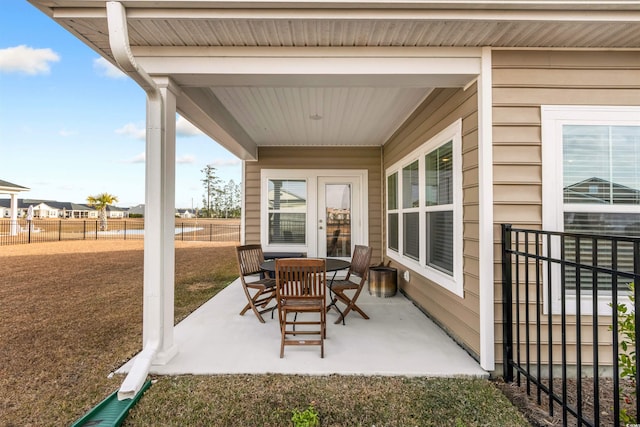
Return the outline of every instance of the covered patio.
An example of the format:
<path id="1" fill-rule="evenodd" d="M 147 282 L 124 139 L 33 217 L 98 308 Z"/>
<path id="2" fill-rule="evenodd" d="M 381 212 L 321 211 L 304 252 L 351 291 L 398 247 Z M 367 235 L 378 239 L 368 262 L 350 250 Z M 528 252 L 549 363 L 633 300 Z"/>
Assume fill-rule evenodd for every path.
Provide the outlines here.
<path id="1" fill-rule="evenodd" d="M 280 335 L 278 326 L 277 313 L 274 319 L 265 314 L 266 324 L 260 324 L 251 311 L 242 316 L 237 313 L 246 302 L 240 282 L 236 280 L 176 326 L 174 332 L 175 345 L 181 350 L 166 365 L 152 365 L 150 373 L 169 375 L 192 374 L 200 375 L 219 374 L 262 374 L 266 373 L 327 375 L 331 374 L 354 375 L 423 376 L 455 376 L 488 377 L 488 373 L 441 329 L 400 293 L 390 298 L 378 298 L 369 295 L 366 289 L 361 293 L 358 304 L 372 319 L 366 321 L 355 312 L 346 317 L 346 326 L 332 323 L 339 317 L 334 310 L 327 315 L 328 330 L 325 345 L 325 357 L 321 358 L 317 347 L 287 347 L 284 358 L 279 358 Z M 119 373 L 128 372 L 132 365 L 132 360 L 120 369 Z"/>
<path id="2" fill-rule="evenodd" d="M 545 82 L 538 79 L 538 68 L 564 65 L 565 49 L 636 49 L 637 20 L 635 5 L 606 2 L 440 1 L 181 1 L 28 0 L 139 84 L 147 95 L 143 347 L 120 390 L 122 399 L 135 396 L 149 373 L 282 372 L 417 375 L 487 375 L 476 363 L 406 299 L 374 300 L 365 295 L 362 302 L 372 318 L 367 322 L 352 315 L 345 326 L 330 324 L 325 361 L 314 351 L 288 350 L 285 359 L 279 360 L 276 320 L 261 325 L 252 316 L 237 316 L 243 302 L 238 284 L 233 284 L 174 329 L 174 230 L 177 113 L 243 161 L 242 243 L 261 243 L 265 250 L 305 252 L 310 257 L 326 257 L 327 218 L 347 207 L 326 204 L 333 185 L 350 188 L 350 244 L 371 245 L 375 262 L 395 262 L 407 275 L 400 287 L 472 351 L 486 372 L 496 369 L 496 343 L 500 340 L 496 310 L 496 224 L 514 220 L 537 225 L 540 201 L 540 105 L 547 103 L 576 103 L 573 92 L 584 89 L 572 75 L 591 62 L 580 53 L 567 66 L 563 84 L 555 73 Z M 298 186 L 306 204 L 282 210 L 268 194 L 290 182 Z M 445 266 L 427 264 L 427 245 L 446 235 Z M 305 227 L 293 240 L 276 233 L 285 214 Z M 442 165 L 442 183 L 427 189 L 425 176 L 441 169 L 424 167 L 428 158 Z M 443 219 L 447 233 L 426 233 L 426 217 L 434 212 Z M 598 84 L 579 101 L 585 103 L 612 88 Z M 624 63 L 625 77 L 638 67 L 634 58 Z M 426 203 L 426 194 L 437 195 L 442 188 L 442 201 Z M 604 57 L 594 70 L 608 69 L 610 58 Z M 404 233 L 413 237 L 410 248 L 403 248 Z M 567 86 L 561 97 L 550 94 L 561 86 Z M 602 97 L 605 105 L 625 101 Z M 445 145 L 452 155 L 436 154 Z"/>

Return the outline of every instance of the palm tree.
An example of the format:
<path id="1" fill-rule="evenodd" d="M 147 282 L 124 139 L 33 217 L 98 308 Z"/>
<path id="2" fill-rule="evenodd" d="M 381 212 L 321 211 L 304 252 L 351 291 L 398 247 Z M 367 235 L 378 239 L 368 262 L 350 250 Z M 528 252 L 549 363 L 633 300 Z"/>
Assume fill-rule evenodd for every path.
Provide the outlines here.
<path id="1" fill-rule="evenodd" d="M 107 215 L 106 211 L 108 206 L 118 201 L 117 196 L 112 195 L 108 193 L 101 193 L 94 196 L 88 196 L 87 199 L 88 204 L 92 207 L 96 207 L 100 212 L 100 231 L 107 231 Z"/>

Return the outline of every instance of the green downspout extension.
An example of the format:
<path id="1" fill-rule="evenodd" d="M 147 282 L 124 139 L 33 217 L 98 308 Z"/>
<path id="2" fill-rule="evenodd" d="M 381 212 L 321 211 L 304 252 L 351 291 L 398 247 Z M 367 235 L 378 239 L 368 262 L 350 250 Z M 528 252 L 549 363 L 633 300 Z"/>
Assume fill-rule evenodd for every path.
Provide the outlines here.
<path id="1" fill-rule="evenodd" d="M 127 416 L 130 409 L 137 403 L 144 393 L 151 385 L 151 380 L 147 380 L 135 397 L 131 399 L 122 400 L 118 400 L 117 395 L 117 391 L 113 393 L 79 419 L 72 424 L 72 427 L 92 426 L 103 427 L 117 427 L 121 425 Z"/>

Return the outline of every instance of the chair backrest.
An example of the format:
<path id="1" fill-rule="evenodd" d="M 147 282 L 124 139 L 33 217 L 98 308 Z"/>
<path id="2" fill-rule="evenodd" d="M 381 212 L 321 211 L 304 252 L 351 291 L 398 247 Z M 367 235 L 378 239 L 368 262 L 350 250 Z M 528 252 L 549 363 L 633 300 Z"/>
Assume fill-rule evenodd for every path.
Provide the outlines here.
<path id="1" fill-rule="evenodd" d="M 260 244 L 252 244 L 248 245 L 236 246 L 236 254 L 241 275 L 244 276 L 260 273 L 262 271 L 260 266 L 264 261 L 264 255 Z"/>
<path id="2" fill-rule="evenodd" d="M 276 260 L 276 287 L 278 298 L 296 297 L 297 298 L 324 298 L 325 294 L 326 280 L 326 263 L 324 259 L 302 258 L 282 258 Z"/>
<path id="3" fill-rule="evenodd" d="M 351 264 L 346 277 L 347 281 L 351 275 L 355 275 L 359 277 L 364 281 L 368 277 L 369 266 L 371 258 L 372 252 L 372 248 L 367 246 L 361 245 L 356 245 L 354 251 L 352 258 Z"/>

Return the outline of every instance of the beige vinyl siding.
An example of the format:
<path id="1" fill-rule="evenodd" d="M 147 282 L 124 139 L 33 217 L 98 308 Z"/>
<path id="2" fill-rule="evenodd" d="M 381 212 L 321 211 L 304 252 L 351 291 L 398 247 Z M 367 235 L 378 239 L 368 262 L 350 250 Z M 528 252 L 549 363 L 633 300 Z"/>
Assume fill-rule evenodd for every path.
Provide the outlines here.
<path id="1" fill-rule="evenodd" d="M 260 147 L 258 154 L 258 161 L 252 162 L 245 162 L 245 243 L 260 243 L 260 195 L 261 187 L 260 178 L 262 169 L 363 169 L 368 170 L 368 197 L 369 245 L 373 248 L 372 263 L 382 260 L 382 198 L 381 147 L 286 147 Z"/>
<path id="2" fill-rule="evenodd" d="M 640 51 L 493 51 L 493 105 L 494 205 L 496 278 L 495 285 L 495 311 L 496 363 L 502 364 L 502 321 L 500 270 L 500 223 L 511 223 L 518 227 L 542 229 L 542 214 L 541 105 L 640 105 Z M 611 363 L 610 334 L 605 330 L 611 317 L 599 317 L 601 363 Z M 582 339 L 582 360 L 590 360 L 593 349 L 591 334 L 591 317 L 583 316 Z M 574 317 L 569 317 L 567 336 L 568 363 L 575 362 L 576 356 L 575 337 L 576 330 Z M 558 356 L 561 336 L 558 326 L 554 325 L 553 348 Z M 548 351 L 546 332 L 542 333 L 544 345 L 541 349 L 541 360 L 546 363 Z M 542 316 L 544 331 L 547 327 L 548 316 Z M 536 313 L 534 304 L 530 302 L 530 313 Z"/>
<path id="3" fill-rule="evenodd" d="M 478 127 L 477 95 L 476 85 L 467 90 L 457 89 L 436 89 L 384 146 L 383 157 L 385 170 L 457 120 L 462 118 L 462 150 L 464 246 L 463 255 L 464 299 L 410 270 L 410 281 L 406 282 L 399 273 L 399 286 L 412 300 L 462 345 L 479 358 L 479 290 L 478 257 L 479 250 L 478 233 Z M 402 272 L 408 269 L 395 263 L 391 264 Z M 469 234 L 468 230 L 477 230 Z"/>

